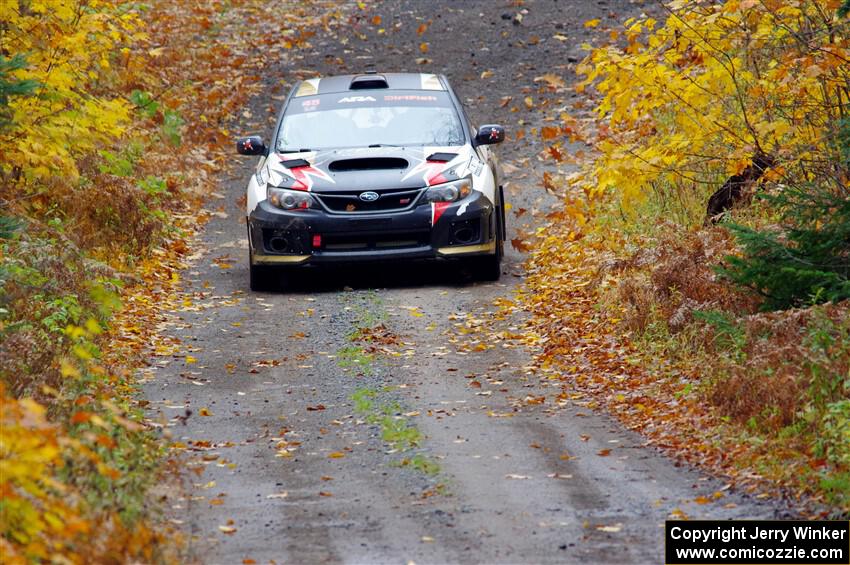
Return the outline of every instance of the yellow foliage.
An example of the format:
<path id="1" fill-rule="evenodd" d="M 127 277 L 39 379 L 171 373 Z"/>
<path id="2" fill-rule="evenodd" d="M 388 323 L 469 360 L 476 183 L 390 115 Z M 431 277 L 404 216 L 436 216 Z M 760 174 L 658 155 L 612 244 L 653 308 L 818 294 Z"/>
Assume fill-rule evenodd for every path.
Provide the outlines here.
<path id="1" fill-rule="evenodd" d="M 837 20 L 834 0 L 777 0 L 761 2 L 729 0 L 725 4 L 681 1 L 671 3 L 672 12 L 663 26 L 652 32 L 657 22 L 647 17 L 625 21 L 627 46 L 610 45 L 593 50 L 577 71 L 586 77 L 579 90 L 593 86 L 601 96 L 595 110 L 599 119 L 595 146 L 599 156 L 581 175 L 581 185 L 589 195 L 618 190 L 627 204 L 657 181 L 684 188 L 716 183 L 722 177 L 740 172 L 759 154 L 772 156 L 786 171 L 798 173 L 834 161 L 834 137 L 837 120 L 848 112 L 848 85 L 850 81 L 848 20 Z"/>
<path id="2" fill-rule="evenodd" d="M 0 548 L 7 563 L 22 563 L 34 560 L 45 560 L 75 542 L 79 536 L 88 532 L 89 524 L 79 516 L 68 488 L 52 478 L 56 468 L 63 466 L 62 451 L 63 439 L 61 429 L 47 421 L 44 408 L 31 399 L 16 400 L 8 396 L 0 382 L 0 494 L 3 500 L 0 515 Z"/>
<path id="3" fill-rule="evenodd" d="M 54 175 L 63 175 L 73 180 L 78 174 L 75 158 L 102 146 L 104 142 L 121 135 L 129 121 L 130 106 L 126 100 L 111 93 L 109 88 L 115 77 L 113 66 L 122 44 L 136 37 L 138 18 L 132 13 L 120 13 L 112 0 L 89 1 L 85 0 L 4 0 L 0 5 L 0 52 L 9 56 L 24 55 L 27 66 L 12 73 L 14 79 L 35 81 L 38 85 L 32 95 L 10 97 L 11 126 L 0 132 L 0 173 L 13 180 L 42 180 Z"/>

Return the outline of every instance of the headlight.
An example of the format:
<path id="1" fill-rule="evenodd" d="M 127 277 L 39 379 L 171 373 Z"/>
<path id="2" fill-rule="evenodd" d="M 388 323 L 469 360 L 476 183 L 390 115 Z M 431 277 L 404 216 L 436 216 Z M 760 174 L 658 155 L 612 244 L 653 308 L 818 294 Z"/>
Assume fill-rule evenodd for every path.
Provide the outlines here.
<path id="1" fill-rule="evenodd" d="M 425 199 L 430 202 L 453 202 L 461 199 L 469 195 L 472 190 L 472 178 L 470 176 L 463 179 L 429 187 L 425 193 Z"/>
<path id="2" fill-rule="evenodd" d="M 309 192 L 284 189 L 272 187 L 268 187 L 267 192 L 267 198 L 272 205 L 285 210 L 290 210 L 305 209 L 315 207 L 315 201 Z"/>

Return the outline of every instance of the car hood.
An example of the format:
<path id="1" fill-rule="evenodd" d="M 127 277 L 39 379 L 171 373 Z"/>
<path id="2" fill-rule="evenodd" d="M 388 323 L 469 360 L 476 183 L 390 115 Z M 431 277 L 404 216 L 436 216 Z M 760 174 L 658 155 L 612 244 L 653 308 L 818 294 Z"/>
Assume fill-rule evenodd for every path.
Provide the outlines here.
<path id="1" fill-rule="evenodd" d="M 462 146 L 390 147 L 340 149 L 295 153 L 272 153 L 266 160 L 260 173 L 273 186 L 320 193 L 418 188 L 455 180 L 467 175 L 473 160 L 478 164 L 478 157 L 469 145 Z"/>

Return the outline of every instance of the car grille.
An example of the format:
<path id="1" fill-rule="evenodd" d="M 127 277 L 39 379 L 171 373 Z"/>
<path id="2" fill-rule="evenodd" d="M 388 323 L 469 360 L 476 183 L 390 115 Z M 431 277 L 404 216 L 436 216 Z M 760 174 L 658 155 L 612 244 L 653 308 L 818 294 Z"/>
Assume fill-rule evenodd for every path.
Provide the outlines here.
<path id="1" fill-rule="evenodd" d="M 361 200 L 360 195 L 366 190 L 350 191 L 343 191 L 328 193 L 312 193 L 330 213 L 355 214 L 389 212 L 405 210 L 415 206 L 425 188 L 416 189 L 393 189 L 373 191 L 380 195 L 377 200 L 370 202 Z"/>
<path id="2" fill-rule="evenodd" d="M 418 230 L 412 231 L 377 233 L 352 233 L 324 234 L 323 239 L 322 249 L 329 251 L 360 251 L 424 246 L 430 243 L 430 230 Z"/>

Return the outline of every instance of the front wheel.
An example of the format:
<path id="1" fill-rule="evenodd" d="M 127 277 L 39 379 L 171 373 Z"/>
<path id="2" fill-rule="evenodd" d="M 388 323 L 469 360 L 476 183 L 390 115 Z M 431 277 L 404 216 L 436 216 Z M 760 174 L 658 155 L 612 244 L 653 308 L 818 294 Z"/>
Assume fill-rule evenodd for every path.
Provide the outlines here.
<path id="1" fill-rule="evenodd" d="M 253 250 L 249 250 L 249 284 L 251 291 L 271 291 L 279 289 L 283 286 L 283 271 L 281 268 L 267 265 L 255 265 L 253 258 Z"/>
<path id="2" fill-rule="evenodd" d="M 249 266 L 249 282 L 251 291 L 268 291 L 275 290 L 278 286 L 280 282 L 280 276 L 276 269 L 266 266 L 253 264 Z"/>
<path id="3" fill-rule="evenodd" d="M 475 258 L 473 264 L 473 269 L 474 275 L 477 280 L 494 282 L 499 280 L 501 275 L 501 259 L 496 255 Z"/>
<path id="4" fill-rule="evenodd" d="M 474 258 L 472 267 L 476 279 L 484 281 L 494 282 L 499 280 L 501 275 L 501 265 L 504 253 L 503 226 L 503 219 L 500 207 L 493 216 L 496 218 L 495 241 L 495 254 L 486 256 Z"/>

